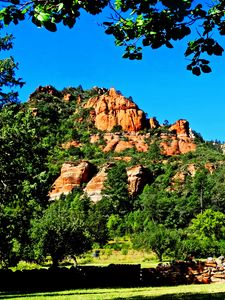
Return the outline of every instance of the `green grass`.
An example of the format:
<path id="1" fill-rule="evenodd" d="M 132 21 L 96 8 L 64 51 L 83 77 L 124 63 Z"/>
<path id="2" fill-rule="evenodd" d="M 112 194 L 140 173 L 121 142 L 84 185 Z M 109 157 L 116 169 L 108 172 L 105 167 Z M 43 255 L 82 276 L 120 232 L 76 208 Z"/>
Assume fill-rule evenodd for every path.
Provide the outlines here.
<path id="1" fill-rule="evenodd" d="M 116 288 L 102 289 L 92 289 L 74 290 L 59 292 L 37 293 L 30 294 L 10 293 L 0 293 L 0 299 L 9 300 L 9 299 L 28 300 L 84 300 L 88 299 L 93 300 L 107 300 L 111 299 L 118 300 L 123 299 L 138 300 L 136 299 L 144 300 L 148 299 L 155 300 L 173 300 L 206 300 L 225 299 L 225 284 L 212 284 L 208 285 L 188 285 L 168 287 L 164 287 L 132 288 L 122 288 L 114 289 Z"/>
<path id="2" fill-rule="evenodd" d="M 100 249 L 100 254 L 99 258 L 93 257 L 94 250 L 84 255 L 80 258 L 77 258 L 78 265 L 106 266 L 110 264 L 140 264 L 142 268 L 148 268 L 157 266 L 159 262 L 156 257 L 156 255 L 152 252 L 150 253 L 142 251 L 138 251 L 130 249 L 124 254 L 123 250 L 104 249 Z M 51 267 L 52 263 L 49 257 L 48 257 L 45 262 L 41 265 L 36 264 L 23 261 L 19 262 L 16 267 L 9 268 L 14 271 L 19 270 L 27 270 L 45 268 Z M 74 261 L 70 259 L 66 259 L 59 265 L 64 266 L 69 266 L 74 265 Z"/>
<path id="3" fill-rule="evenodd" d="M 121 250 L 105 249 L 101 249 L 100 252 L 100 257 L 98 258 L 93 257 L 91 253 L 86 254 L 83 258 L 77 259 L 79 265 L 85 265 L 106 266 L 112 264 L 140 264 L 142 268 L 156 267 L 157 266 L 159 262 L 156 257 L 157 256 L 153 253 L 149 253 L 142 251 L 138 251 L 130 249 L 127 252 L 127 254 L 122 254 L 125 253 Z"/>

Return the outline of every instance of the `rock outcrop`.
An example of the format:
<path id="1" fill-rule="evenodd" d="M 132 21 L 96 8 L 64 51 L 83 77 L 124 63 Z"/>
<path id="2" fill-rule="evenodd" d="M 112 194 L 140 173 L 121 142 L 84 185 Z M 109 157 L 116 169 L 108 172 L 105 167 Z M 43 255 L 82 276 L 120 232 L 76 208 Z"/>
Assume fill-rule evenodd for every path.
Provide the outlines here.
<path id="1" fill-rule="evenodd" d="M 95 92 L 93 97 L 86 101 L 81 100 L 82 96 L 78 96 L 76 109 L 75 113 L 79 113 L 80 108 L 87 108 L 88 115 L 82 116 L 75 121 L 77 122 L 88 121 L 90 126 L 90 143 L 95 144 L 105 153 L 112 152 L 120 153 L 126 150 L 131 149 L 141 152 L 148 152 L 151 145 L 156 142 L 160 145 L 161 154 L 168 156 L 178 155 L 196 150 L 196 145 L 194 141 L 194 137 L 187 121 L 182 118 L 169 127 L 167 126 L 161 126 L 155 117 L 151 118 L 148 121 L 144 112 L 133 102 L 131 98 L 126 98 L 114 89 L 102 89 L 94 88 Z M 107 172 L 112 165 L 111 163 L 98 167 L 99 171 L 96 175 L 96 167 L 87 161 L 83 161 L 77 164 L 73 163 L 67 163 L 63 164 L 60 177 L 54 183 L 51 191 L 49 194 L 50 199 L 57 199 L 63 194 L 67 194 L 77 187 L 81 187 L 85 183 L 87 184 L 84 191 L 91 199 L 94 203 L 102 199 L 102 190 L 107 176 Z M 145 169 L 142 165 L 136 165 L 127 169 L 128 181 L 128 186 L 130 195 L 137 195 L 150 178 Z M 59 92 L 50 85 L 45 87 L 40 87 L 31 95 L 31 99 L 35 100 L 35 96 L 39 93 L 46 93 L 58 97 L 69 103 L 73 96 L 69 93 Z M 67 149 L 71 147 L 80 147 L 82 152 L 83 142 L 78 141 L 70 141 L 62 144 L 62 148 Z M 185 174 L 181 173 L 174 177 L 174 182 L 181 182 L 185 180 Z M 93 124 L 101 133 L 94 133 L 93 128 Z M 130 161 L 132 151 L 131 151 L 126 159 Z M 211 165 L 207 167 L 213 172 Z M 36 114 L 35 107 L 32 114 Z M 119 159 L 125 159 L 120 157 Z M 148 131 L 145 130 L 152 129 Z"/>
<path id="2" fill-rule="evenodd" d="M 153 129 L 161 127 L 160 126 L 160 125 L 156 118 L 154 117 L 150 118 L 149 121 L 150 129 Z"/>
<path id="3" fill-rule="evenodd" d="M 177 121 L 173 124 L 173 125 L 169 127 L 169 131 L 174 132 L 175 132 L 178 137 L 189 137 L 190 135 L 189 122 L 187 120 L 181 119 Z"/>
<path id="4" fill-rule="evenodd" d="M 196 146 L 191 129 L 189 127 L 189 123 L 187 120 L 181 119 L 177 121 L 174 124 L 168 128 L 171 133 L 171 135 L 169 134 L 162 134 L 161 137 L 163 141 L 160 144 L 160 145 L 162 149 L 162 154 L 169 156 L 177 155 L 187 153 L 196 150 Z"/>
<path id="5" fill-rule="evenodd" d="M 102 191 L 104 187 L 104 183 L 107 178 L 107 174 L 109 170 L 109 169 L 114 165 L 109 163 L 108 165 L 103 166 L 101 170 L 88 182 L 84 190 L 84 191 L 92 201 L 96 203 L 102 199 Z M 150 181 L 149 174 L 145 168 L 141 165 L 137 165 L 127 169 L 128 183 L 128 190 L 130 195 L 133 196 L 137 195 L 142 189 L 148 180 L 149 181 Z"/>
<path id="6" fill-rule="evenodd" d="M 60 92 L 52 86 L 50 85 L 46 85 L 48 86 L 40 86 L 31 94 L 30 95 L 29 100 L 27 101 L 31 101 L 31 100 L 36 98 L 36 96 L 40 93 L 48 94 L 53 96 L 61 98 L 62 97 L 62 93 Z"/>
<path id="7" fill-rule="evenodd" d="M 150 182 L 150 176 L 148 171 L 141 165 L 135 165 L 137 166 L 133 166 L 127 169 L 128 183 L 128 190 L 130 195 L 135 196 L 140 193 L 144 186 L 147 182 Z"/>
<path id="8" fill-rule="evenodd" d="M 52 189 L 49 195 L 50 200 L 54 200 L 59 198 L 62 194 L 65 195 L 73 191 L 74 188 L 81 187 L 83 183 L 86 183 L 86 186 L 83 190 L 90 199 L 95 203 L 102 199 L 102 191 L 104 187 L 104 183 L 107 178 L 108 171 L 110 170 L 115 163 L 108 163 L 102 166 L 98 173 L 96 175 L 96 167 L 87 161 L 83 161 L 78 164 L 70 163 L 65 163 L 62 167 L 60 176 L 56 180 L 53 185 Z M 141 165 L 137 165 L 127 169 L 128 183 L 128 190 L 131 196 L 137 195 L 142 189 L 146 183 L 150 181 L 150 176 L 148 171 Z"/>
<path id="9" fill-rule="evenodd" d="M 59 198 L 62 194 L 66 195 L 71 192 L 74 188 L 82 186 L 83 183 L 85 183 L 89 182 L 91 178 L 92 178 L 96 171 L 96 169 L 94 165 L 87 161 L 83 161 L 78 164 L 77 164 L 70 162 L 64 163 L 61 169 L 61 173 L 60 175 L 53 184 L 52 189 L 49 194 L 49 196 L 50 200 L 54 200 Z"/>
<path id="10" fill-rule="evenodd" d="M 112 164 L 108 164 L 104 166 L 103 166 L 101 170 L 88 182 L 84 190 L 84 191 L 91 200 L 92 201 L 95 203 L 101 200 L 102 198 L 102 193 L 101 193 L 103 189 L 105 180 L 107 179 L 107 175 L 108 171 L 112 166 Z"/>
<path id="11" fill-rule="evenodd" d="M 118 153 L 123 151 L 127 149 L 130 149 L 135 148 L 137 151 L 142 152 L 147 152 L 148 150 L 148 145 L 146 141 L 150 138 L 150 134 L 145 134 L 145 135 L 133 132 L 131 133 L 108 133 L 104 134 L 103 139 L 105 141 L 106 145 L 102 148 L 103 152 L 106 152 L 113 151 Z M 94 135 L 92 135 L 90 141 L 92 143 L 98 143 L 98 142 L 100 138 L 98 134 Z"/>
<path id="12" fill-rule="evenodd" d="M 162 154 L 169 156 L 177 155 L 186 153 L 197 150 L 196 149 L 196 145 L 193 140 L 194 139 L 188 138 L 188 137 L 184 139 L 176 136 L 167 136 L 166 138 L 164 137 L 163 141 L 160 143 L 161 149 Z"/>
<path id="13" fill-rule="evenodd" d="M 126 98 L 116 91 L 115 89 L 111 88 L 108 92 L 102 95 L 89 99 L 85 106 L 87 108 L 92 108 L 93 110 L 91 114 L 94 120 L 96 128 L 103 131 L 110 131 L 118 126 L 122 128 L 122 130 L 129 132 L 136 132 L 145 128 L 146 124 L 146 118 L 144 112 L 138 108 L 136 104 L 131 100 Z"/>

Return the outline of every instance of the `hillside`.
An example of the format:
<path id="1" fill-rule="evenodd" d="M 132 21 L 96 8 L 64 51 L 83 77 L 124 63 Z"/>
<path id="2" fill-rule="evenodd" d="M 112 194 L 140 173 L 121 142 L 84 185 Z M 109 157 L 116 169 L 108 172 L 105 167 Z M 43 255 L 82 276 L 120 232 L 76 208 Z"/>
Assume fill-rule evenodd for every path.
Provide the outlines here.
<path id="1" fill-rule="evenodd" d="M 23 104 L 5 106 L 0 112 L 1 148 L 1 158 L 0 177 L 3 238 L 4 242 L 0 249 L 0 257 L 3 264 L 9 265 L 21 259 L 42 258 L 49 254 L 53 257 L 58 244 L 51 249 L 46 246 L 46 237 L 68 218 L 68 212 L 82 219 L 80 233 L 88 232 L 89 244 L 78 251 L 77 255 L 94 243 L 104 245 L 111 238 L 127 235 L 131 238 L 135 246 L 154 250 L 159 257 L 166 252 L 179 257 L 193 251 L 195 255 L 208 255 L 210 251 L 217 253 L 222 252 L 223 227 L 216 230 L 222 234 L 211 232 L 205 234 L 205 245 L 193 241 L 193 233 L 201 229 L 197 227 L 193 232 L 191 225 L 194 219 L 206 214 L 205 219 L 218 218 L 213 213 L 223 213 L 225 208 L 224 170 L 224 156 L 221 144 L 204 141 L 201 136 L 191 129 L 188 121 L 183 119 L 177 121 L 172 124 L 160 124 L 155 117 L 147 118 L 145 113 L 133 102 L 132 98 L 126 98 L 119 92 L 114 89 L 96 88 L 84 91 L 81 87 L 64 89 L 60 92 L 51 86 L 37 88 L 30 96 L 28 101 Z M 170 238 L 165 249 L 158 252 L 149 242 L 154 238 L 150 233 L 163 234 Z M 71 245 L 56 255 L 58 260 L 72 253 Z M 178 247 L 182 253 L 171 246 L 175 240 L 183 245 Z M 155 235 L 158 245 L 161 237 Z M 41 231 L 44 236 L 40 243 Z M 188 245 L 182 242 L 189 240 Z M 145 232 L 145 237 L 140 234 Z"/>

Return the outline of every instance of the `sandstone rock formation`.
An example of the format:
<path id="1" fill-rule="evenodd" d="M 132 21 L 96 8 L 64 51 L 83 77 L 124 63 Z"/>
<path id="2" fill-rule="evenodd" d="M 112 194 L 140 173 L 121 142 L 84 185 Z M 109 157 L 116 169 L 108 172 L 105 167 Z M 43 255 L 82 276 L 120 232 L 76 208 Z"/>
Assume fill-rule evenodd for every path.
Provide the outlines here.
<path id="1" fill-rule="evenodd" d="M 178 137 L 189 137 L 190 135 L 189 122 L 187 120 L 181 119 L 177 121 L 171 126 L 170 125 L 169 131 L 174 132 L 175 132 Z"/>
<path id="2" fill-rule="evenodd" d="M 91 200 L 95 203 L 102 199 L 102 191 L 104 187 L 104 183 L 107 178 L 107 173 L 114 163 L 108 163 L 105 165 L 103 165 L 97 174 L 95 174 L 96 168 L 90 163 L 86 161 L 83 161 L 78 164 L 72 163 L 67 163 L 63 164 L 60 175 L 53 184 L 53 188 L 49 194 L 50 200 L 54 200 L 59 198 L 62 194 L 66 195 L 71 192 L 75 187 L 81 187 L 83 183 L 87 183 L 86 187 L 83 190 Z M 128 183 L 128 189 L 131 196 L 137 195 L 142 189 L 146 183 L 150 181 L 150 176 L 146 169 L 141 165 L 137 165 L 127 169 Z"/>
<path id="3" fill-rule="evenodd" d="M 53 184 L 52 189 L 49 194 L 49 196 L 50 200 L 54 200 L 58 198 L 63 194 L 66 195 L 72 191 L 75 187 L 80 187 L 83 183 L 87 183 L 93 176 L 94 175 L 96 170 L 94 166 L 90 162 L 86 161 L 83 161 L 78 164 L 77 164 L 70 162 L 64 163 L 61 169 L 61 173 L 60 175 Z"/>
<path id="4" fill-rule="evenodd" d="M 160 125 L 156 118 L 154 117 L 153 117 L 149 119 L 150 129 L 154 129 L 160 127 Z"/>
<path id="5" fill-rule="evenodd" d="M 169 156 L 177 155 L 187 153 L 191 151 L 195 151 L 196 149 L 196 145 L 192 139 L 190 138 L 188 138 L 182 139 L 175 136 L 168 136 L 167 139 L 165 139 L 160 143 L 161 149 L 162 154 Z"/>
<path id="6" fill-rule="evenodd" d="M 160 144 L 162 151 L 163 154 L 170 156 L 182 154 L 192 151 L 196 151 L 196 145 L 193 137 L 192 132 L 189 127 L 189 122 L 183 119 L 181 119 L 177 121 L 168 129 L 170 130 L 172 134 L 171 135 L 167 134 L 160 135 L 163 140 Z"/>
<path id="7" fill-rule="evenodd" d="M 84 190 L 84 191 L 91 200 L 92 201 L 95 203 L 102 199 L 102 193 L 101 193 L 103 189 L 105 180 L 107 179 L 107 174 L 110 167 L 112 167 L 112 164 L 108 164 L 104 166 L 103 166 L 101 170 L 88 182 Z"/>
<path id="8" fill-rule="evenodd" d="M 69 149 L 73 147 L 75 147 L 76 148 L 81 146 L 82 144 L 79 142 L 74 140 L 72 141 L 66 142 L 62 144 L 62 148 L 65 149 Z"/>
<path id="9" fill-rule="evenodd" d="M 63 96 L 63 100 L 66 102 L 68 102 L 73 98 L 72 94 L 68 93 Z"/>
<path id="10" fill-rule="evenodd" d="M 206 168 L 204 169 L 206 169 L 211 173 L 209 174 L 213 174 L 213 173 L 216 169 L 216 165 L 210 162 L 209 162 L 207 163 L 206 163 L 204 167 Z"/>
<path id="11" fill-rule="evenodd" d="M 97 129 L 104 131 L 110 131 L 117 126 L 121 126 L 124 131 L 130 132 L 134 131 L 135 132 L 144 129 L 146 124 L 146 118 L 144 112 L 138 108 L 136 104 L 131 100 L 126 98 L 112 88 L 106 93 L 102 95 L 89 99 L 85 106 L 87 108 L 93 108 L 92 115 L 94 118 L 95 125 Z"/>
<path id="12" fill-rule="evenodd" d="M 150 138 L 150 134 L 146 134 L 144 135 L 137 133 L 133 132 L 131 133 L 108 133 L 104 134 L 103 138 L 106 143 L 106 145 L 102 148 L 103 152 L 107 152 L 111 151 L 118 152 L 118 153 L 123 151 L 127 149 L 135 148 L 137 151 L 142 152 L 147 152 L 148 150 L 148 145 L 146 141 Z M 92 143 L 96 143 L 98 142 L 100 138 L 98 134 L 94 135 L 92 135 L 90 141 Z"/>
<path id="13" fill-rule="evenodd" d="M 133 166 L 127 169 L 128 183 L 128 190 L 130 195 L 135 196 L 139 193 L 140 193 L 146 183 L 150 181 L 149 174 L 145 168 L 141 165 L 135 165 L 137 166 Z"/>

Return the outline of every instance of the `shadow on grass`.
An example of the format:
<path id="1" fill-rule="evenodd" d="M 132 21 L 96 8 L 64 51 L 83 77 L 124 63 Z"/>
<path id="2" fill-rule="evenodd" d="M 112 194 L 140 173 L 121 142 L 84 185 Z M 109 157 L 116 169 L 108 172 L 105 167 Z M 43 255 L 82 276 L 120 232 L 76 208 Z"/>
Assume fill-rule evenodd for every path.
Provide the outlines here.
<path id="1" fill-rule="evenodd" d="M 192 294 L 194 293 L 186 294 L 175 294 L 156 296 L 142 296 L 126 297 L 127 300 L 170 300 L 225 300 L 225 293 L 221 292 L 222 293 L 206 294 Z M 118 297 L 120 298 L 114 298 L 113 300 L 123 300 L 126 298 L 122 298 Z"/>
<path id="2" fill-rule="evenodd" d="M 176 300 L 225 300 L 225 293 L 221 292 L 220 293 L 206 294 L 199 294 L 190 293 L 180 294 L 174 294 L 155 296 L 136 296 L 126 297 L 128 296 L 120 297 L 115 297 L 110 299 L 117 300 L 125 300 L 123 299 L 130 300 Z M 102 292 L 98 291 L 97 294 L 94 290 L 92 294 L 89 290 L 86 294 L 85 292 L 79 293 L 64 293 L 60 295 L 60 293 L 54 293 L 34 294 L 26 293 L 28 294 L 14 293 L 1 293 L 0 295 L 0 299 L 5 299 L 3 300 L 12 299 L 28 298 L 30 299 L 38 297 L 41 298 L 42 296 L 44 300 L 45 297 L 52 297 L 53 300 L 57 295 L 57 298 L 69 296 L 73 297 L 74 296 L 85 296 L 85 299 L 88 299 L 88 295 L 93 296 L 94 294 L 103 296 L 104 294 L 109 296 L 110 292 L 111 291 L 104 291 Z"/>

